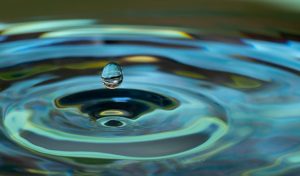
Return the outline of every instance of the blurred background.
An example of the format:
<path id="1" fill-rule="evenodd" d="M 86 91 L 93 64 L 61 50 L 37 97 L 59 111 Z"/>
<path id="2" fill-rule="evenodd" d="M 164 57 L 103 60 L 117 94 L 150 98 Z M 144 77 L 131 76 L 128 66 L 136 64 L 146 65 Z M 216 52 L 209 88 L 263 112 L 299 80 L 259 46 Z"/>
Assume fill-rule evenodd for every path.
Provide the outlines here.
<path id="1" fill-rule="evenodd" d="M 174 0 L 150 1 L 130 0 L 121 1 L 105 0 L 90 0 L 86 1 L 74 0 L 64 0 L 63 2 L 58 0 L 47 1 L 33 0 L 21 1 L 17 0 L 1 1 L 0 14 L 0 22 L 36 21 L 50 19 L 83 18 L 91 18 L 100 20 L 100 23 L 113 24 L 131 24 L 176 26 L 191 27 L 199 29 L 204 33 L 209 34 L 243 35 L 247 36 L 253 33 L 275 37 L 281 37 L 282 35 L 289 34 L 289 36 L 284 36 L 291 38 L 293 34 L 299 34 L 300 28 L 299 20 L 300 14 L 300 0 L 186 0 L 182 1 Z"/>

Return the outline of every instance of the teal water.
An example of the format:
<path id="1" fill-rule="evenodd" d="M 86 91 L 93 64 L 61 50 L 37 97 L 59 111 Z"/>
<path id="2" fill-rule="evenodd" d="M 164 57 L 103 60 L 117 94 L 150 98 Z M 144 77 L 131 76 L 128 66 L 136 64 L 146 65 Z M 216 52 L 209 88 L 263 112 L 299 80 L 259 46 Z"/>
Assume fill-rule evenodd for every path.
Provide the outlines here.
<path id="1" fill-rule="evenodd" d="M 276 40 L 253 37 L 209 38 L 202 35 L 198 30 L 181 28 L 153 26 L 105 25 L 86 19 L 70 20 L 44 21 L 1 25 L 0 48 L 0 110 L 1 114 L 0 161 L 1 171 L 7 175 L 19 174 L 24 175 L 79 175 L 83 174 L 124 175 L 298 175 L 300 160 L 300 134 L 299 130 L 300 96 L 299 90 L 300 80 L 299 73 L 300 43 L 295 40 Z M 119 63 L 123 69 L 123 82 L 117 89 L 111 90 L 103 86 L 99 72 L 109 62 Z"/>

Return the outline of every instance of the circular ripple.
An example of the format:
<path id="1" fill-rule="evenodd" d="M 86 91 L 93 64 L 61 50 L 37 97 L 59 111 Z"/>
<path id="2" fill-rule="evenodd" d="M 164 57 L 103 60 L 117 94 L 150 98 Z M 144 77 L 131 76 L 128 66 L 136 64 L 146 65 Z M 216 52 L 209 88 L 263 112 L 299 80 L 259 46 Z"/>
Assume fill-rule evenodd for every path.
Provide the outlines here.
<path id="1" fill-rule="evenodd" d="M 201 151 L 203 147 L 221 137 L 226 130 L 226 116 L 223 109 L 205 96 L 176 88 L 168 88 L 150 84 L 144 84 L 143 90 L 131 89 L 125 89 L 109 90 L 105 89 L 85 90 L 92 85 L 76 79 L 68 82 L 59 82 L 52 85 L 43 86 L 42 92 L 39 87 L 32 87 L 28 93 L 22 95 L 22 101 L 15 104 L 5 113 L 4 125 L 7 131 L 16 142 L 26 147 L 48 155 L 75 157 L 107 158 L 116 159 L 148 159 L 173 157 L 185 153 L 193 153 Z M 86 91 L 80 91 L 71 85 L 75 83 L 87 86 L 79 86 Z M 64 91 L 59 87 L 62 83 L 65 87 Z M 164 92 L 164 96 L 154 92 Z M 137 87 L 133 82 L 130 87 Z M 177 145 L 182 142 L 185 145 Z"/>
<path id="2" fill-rule="evenodd" d="M 218 153 L 221 157 L 233 156 L 229 160 L 243 155 L 246 163 L 252 160 L 252 156 L 256 155 L 260 158 L 267 158 L 264 149 L 258 145 L 264 141 L 255 141 L 263 136 L 272 138 L 272 134 L 267 131 L 294 129 L 293 121 L 282 123 L 281 119 L 297 117 L 299 107 L 299 65 L 297 61 L 299 44 L 295 42 L 279 43 L 237 38 L 233 41 L 200 40 L 198 35 L 172 29 L 138 27 L 122 26 L 100 26 L 93 25 L 89 27 L 84 26 L 79 29 L 58 29 L 48 32 L 39 31 L 33 35 L 16 33 L 15 30 L 3 32 L 11 34 L 1 41 L 0 48 L 0 77 L 1 81 L 0 90 L 2 125 L 3 132 L 10 140 L 29 151 L 25 154 L 53 158 L 65 162 L 83 165 L 96 158 L 96 165 L 109 164 L 101 159 L 109 159 L 117 165 L 127 165 L 113 160 L 132 160 L 175 159 L 178 163 L 199 165 L 199 161 L 212 157 Z M 103 89 L 98 72 L 109 62 L 116 62 L 123 66 L 124 76 L 123 84 L 116 90 Z M 284 135 L 298 136 L 289 130 Z M 237 147 L 233 150 L 223 150 L 231 147 Z M 249 156 L 244 155 L 245 151 L 250 151 Z M 248 139 L 249 143 L 242 143 Z"/>

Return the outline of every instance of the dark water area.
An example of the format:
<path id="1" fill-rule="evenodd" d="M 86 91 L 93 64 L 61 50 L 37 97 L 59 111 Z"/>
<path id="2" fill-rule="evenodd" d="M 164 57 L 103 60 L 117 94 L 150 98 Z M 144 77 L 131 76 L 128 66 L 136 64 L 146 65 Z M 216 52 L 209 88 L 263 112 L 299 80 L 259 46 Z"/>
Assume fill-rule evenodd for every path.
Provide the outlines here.
<path id="1" fill-rule="evenodd" d="M 278 1 L 195 1 L 191 0 L 184 3 L 177 1 L 165 1 L 158 3 L 147 1 L 123 1 L 118 4 L 108 1 L 91 1 L 85 4 L 76 0 L 72 3 L 44 2 L 43 6 L 37 1 L 19 2 L 15 1 L 3 2 L 0 13 L 0 175 L 66 175 L 160 175 L 257 176 L 298 175 L 300 160 L 300 89 L 300 39 L 299 31 L 300 3 L 289 1 L 284 2 Z M 109 85 L 113 78 L 118 80 L 114 86 Z M 13 13 L 9 11 L 14 7 L 18 9 Z M 115 72 L 106 71 L 113 68 Z"/>

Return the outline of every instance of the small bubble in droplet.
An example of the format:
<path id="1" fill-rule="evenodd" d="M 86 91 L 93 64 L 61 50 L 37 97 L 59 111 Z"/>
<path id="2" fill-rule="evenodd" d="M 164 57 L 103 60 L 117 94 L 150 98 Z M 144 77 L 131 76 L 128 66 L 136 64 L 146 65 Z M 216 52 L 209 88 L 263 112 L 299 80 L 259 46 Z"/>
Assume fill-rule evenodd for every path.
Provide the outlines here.
<path id="1" fill-rule="evenodd" d="M 101 74 L 101 77 L 103 84 L 107 87 L 105 88 L 114 89 L 117 87 L 122 83 L 123 79 L 123 75 L 121 66 L 119 64 L 111 62 L 112 63 L 109 63 L 105 66 L 104 67 Z"/>

